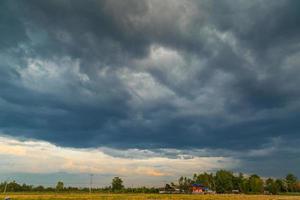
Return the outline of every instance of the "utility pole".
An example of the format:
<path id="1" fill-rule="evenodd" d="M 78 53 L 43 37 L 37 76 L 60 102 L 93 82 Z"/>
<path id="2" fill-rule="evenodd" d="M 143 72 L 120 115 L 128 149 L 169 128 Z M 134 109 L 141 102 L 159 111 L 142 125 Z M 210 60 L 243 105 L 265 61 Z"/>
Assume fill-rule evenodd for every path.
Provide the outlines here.
<path id="1" fill-rule="evenodd" d="M 8 183 L 8 181 L 5 182 L 5 187 L 3 193 L 4 194 L 5 194 L 7 189 Z"/>
<path id="2" fill-rule="evenodd" d="M 93 177 L 93 174 L 90 174 L 90 183 L 89 192 L 91 195 L 92 191 Z"/>
<path id="3" fill-rule="evenodd" d="M 8 184 L 9 183 L 8 180 L 5 182 L 5 187 L 3 193 L 4 195 L 6 193 Z M 5 200 L 9 199 L 8 200 L 11 198 L 7 196 L 6 195 Z"/>

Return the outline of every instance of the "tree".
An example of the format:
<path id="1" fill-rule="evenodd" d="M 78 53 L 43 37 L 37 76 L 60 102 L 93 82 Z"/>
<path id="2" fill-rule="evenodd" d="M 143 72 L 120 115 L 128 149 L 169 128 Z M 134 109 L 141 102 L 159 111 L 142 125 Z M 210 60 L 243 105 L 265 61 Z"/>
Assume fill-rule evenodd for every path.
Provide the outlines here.
<path id="1" fill-rule="evenodd" d="M 122 179 L 118 177 L 114 177 L 112 180 L 112 190 L 115 191 L 119 191 L 123 189 L 124 188 L 123 184 L 123 180 Z"/>
<path id="2" fill-rule="evenodd" d="M 287 186 L 286 182 L 281 179 L 278 179 L 275 181 L 278 187 L 280 192 L 287 192 L 288 188 L 287 190 Z"/>
<path id="3" fill-rule="evenodd" d="M 289 192 L 295 192 L 297 187 L 297 177 L 294 175 L 290 173 L 290 174 L 287 175 L 286 178 L 287 187 Z"/>
<path id="4" fill-rule="evenodd" d="M 252 193 L 262 193 L 264 188 L 263 187 L 263 181 L 258 175 L 254 174 L 255 175 L 251 175 L 249 178 L 249 191 Z"/>
<path id="5" fill-rule="evenodd" d="M 268 178 L 266 181 L 266 190 L 273 194 L 278 194 L 280 190 L 280 186 L 279 186 L 278 182 L 274 181 L 272 178 Z"/>
<path id="6" fill-rule="evenodd" d="M 62 181 L 58 181 L 56 185 L 56 190 L 58 191 L 62 191 L 64 188 L 64 183 Z"/>
<path id="7" fill-rule="evenodd" d="M 243 187 L 244 175 L 241 173 L 240 172 L 238 176 L 234 176 L 233 179 L 233 189 L 236 190 L 242 191 L 243 188 L 241 187 Z"/>
<path id="8" fill-rule="evenodd" d="M 249 183 L 249 179 L 244 178 L 242 181 L 241 186 L 241 192 L 245 193 L 249 193 L 250 189 Z"/>
<path id="9" fill-rule="evenodd" d="M 216 192 L 219 193 L 228 193 L 232 192 L 233 188 L 233 176 L 232 172 L 231 172 L 224 170 L 220 170 L 216 172 L 215 180 L 216 188 Z"/>
<path id="10" fill-rule="evenodd" d="M 296 192 L 300 192 L 300 182 L 297 182 L 296 187 Z"/>
<path id="11" fill-rule="evenodd" d="M 266 190 L 270 192 L 272 189 L 272 185 L 274 182 L 275 181 L 271 178 L 268 178 L 265 182 L 265 186 Z"/>
<path id="12" fill-rule="evenodd" d="M 42 186 L 40 185 L 36 187 L 33 189 L 36 191 L 44 191 L 45 188 Z"/>
<path id="13" fill-rule="evenodd" d="M 181 192 L 189 193 L 191 189 L 192 180 L 190 178 L 184 177 L 181 176 L 178 181 L 179 185 L 179 188 Z"/>
<path id="14" fill-rule="evenodd" d="M 193 179 L 193 183 L 201 184 L 205 186 L 206 187 L 207 187 L 212 190 L 215 190 L 215 184 L 213 174 L 203 173 L 198 175 L 196 174 L 194 174 Z"/>
<path id="15" fill-rule="evenodd" d="M 11 181 L 13 182 L 9 182 L 7 183 L 5 182 L 6 191 L 15 192 L 22 191 L 22 186 L 15 181 Z"/>
<path id="16" fill-rule="evenodd" d="M 165 191 L 173 191 L 175 189 L 171 186 L 169 185 L 171 184 L 166 184 L 165 187 Z"/>

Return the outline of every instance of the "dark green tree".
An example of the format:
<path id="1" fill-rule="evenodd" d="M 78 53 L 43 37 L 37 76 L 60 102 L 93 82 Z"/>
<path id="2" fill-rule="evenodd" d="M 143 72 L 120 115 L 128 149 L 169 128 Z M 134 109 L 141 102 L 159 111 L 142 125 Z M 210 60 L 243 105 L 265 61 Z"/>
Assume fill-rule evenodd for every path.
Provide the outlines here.
<path id="1" fill-rule="evenodd" d="M 232 172 L 231 172 L 224 170 L 221 170 L 217 171 L 215 176 L 216 192 L 219 193 L 228 193 L 232 192 L 233 188 L 233 180 L 234 176 L 233 176 Z"/>
<path id="2" fill-rule="evenodd" d="M 297 182 L 297 177 L 294 175 L 290 173 L 290 175 L 289 173 L 286 177 L 287 188 L 289 192 L 296 192 L 297 188 L 297 184 L 298 180 Z"/>
<path id="3" fill-rule="evenodd" d="M 42 186 L 40 185 L 34 188 L 32 189 L 35 191 L 44 191 L 46 189 Z"/>
<path id="4" fill-rule="evenodd" d="M 236 190 L 240 191 L 240 192 L 242 191 L 242 187 L 244 179 L 244 177 L 242 173 L 238 173 L 240 174 L 238 176 L 234 176 L 233 179 L 233 189 Z"/>
<path id="5" fill-rule="evenodd" d="M 241 186 L 241 192 L 246 193 L 246 194 L 249 193 L 250 190 L 249 179 L 244 178 L 242 181 Z"/>
<path id="6" fill-rule="evenodd" d="M 112 190 L 115 191 L 119 191 L 123 189 L 124 188 L 123 184 L 123 180 L 122 179 L 118 177 L 114 177 L 112 180 Z"/>
<path id="7" fill-rule="evenodd" d="M 263 181 L 258 175 L 254 174 L 255 175 L 251 175 L 249 178 L 249 192 L 254 193 L 262 193 L 264 189 L 264 185 Z"/>
<path id="8" fill-rule="evenodd" d="M 286 182 L 285 181 L 281 179 L 278 179 L 275 181 L 279 189 L 279 192 L 287 192 L 288 191 Z"/>
<path id="9" fill-rule="evenodd" d="M 273 194 L 278 194 L 280 192 L 280 188 L 277 182 L 272 179 L 273 178 L 268 178 L 266 181 L 265 186 L 266 184 L 266 190 Z"/>
<path id="10" fill-rule="evenodd" d="M 165 191 L 173 191 L 174 189 L 170 184 L 166 184 L 165 187 Z"/>
<path id="11" fill-rule="evenodd" d="M 56 191 L 62 191 L 64 188 L 64 183 L 62 181 L 58 181 L 56 185 Z"/>

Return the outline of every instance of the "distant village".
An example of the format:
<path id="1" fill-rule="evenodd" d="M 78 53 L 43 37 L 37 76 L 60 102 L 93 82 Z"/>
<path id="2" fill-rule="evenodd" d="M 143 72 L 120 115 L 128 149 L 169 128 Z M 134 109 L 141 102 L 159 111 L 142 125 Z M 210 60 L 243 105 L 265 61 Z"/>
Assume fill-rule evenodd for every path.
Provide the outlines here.
<path id="1" fill-rule="evenodd" d="M 192 184 L 190 189 L 192 194 L 215 194 L 216 192 L 201 184 L 195 184 L 197 183 L 193 184 Z M 186 193 L 186 191 L 183 191 L 178 188 L 179 187 L 173 186 L 168 186 L 162 190 L 159 191 L 160 194 L 175 194 Z"/>

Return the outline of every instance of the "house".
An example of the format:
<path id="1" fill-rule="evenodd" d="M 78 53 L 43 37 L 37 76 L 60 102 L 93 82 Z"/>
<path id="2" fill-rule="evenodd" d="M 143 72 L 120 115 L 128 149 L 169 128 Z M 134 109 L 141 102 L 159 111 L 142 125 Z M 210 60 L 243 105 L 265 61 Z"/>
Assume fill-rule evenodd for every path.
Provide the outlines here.
<path id="1" fill-rule="evenodd" d="M 173 183 L 173 185 L 165 184 L 167 185 L 163 188 L 160 188 L 159 193 L 162 194 L 180 194 L 181 192 L 178 187 L 177 189 L 176 187 Z"/>
<path id="2" fill-rule="evenodd" d="M 201 184 L 192 184 L 192 193 L 195 194 L 203 194 L 207 192 L 208 190 L 209 192 L 209 189 L 203 185 Z"/>

